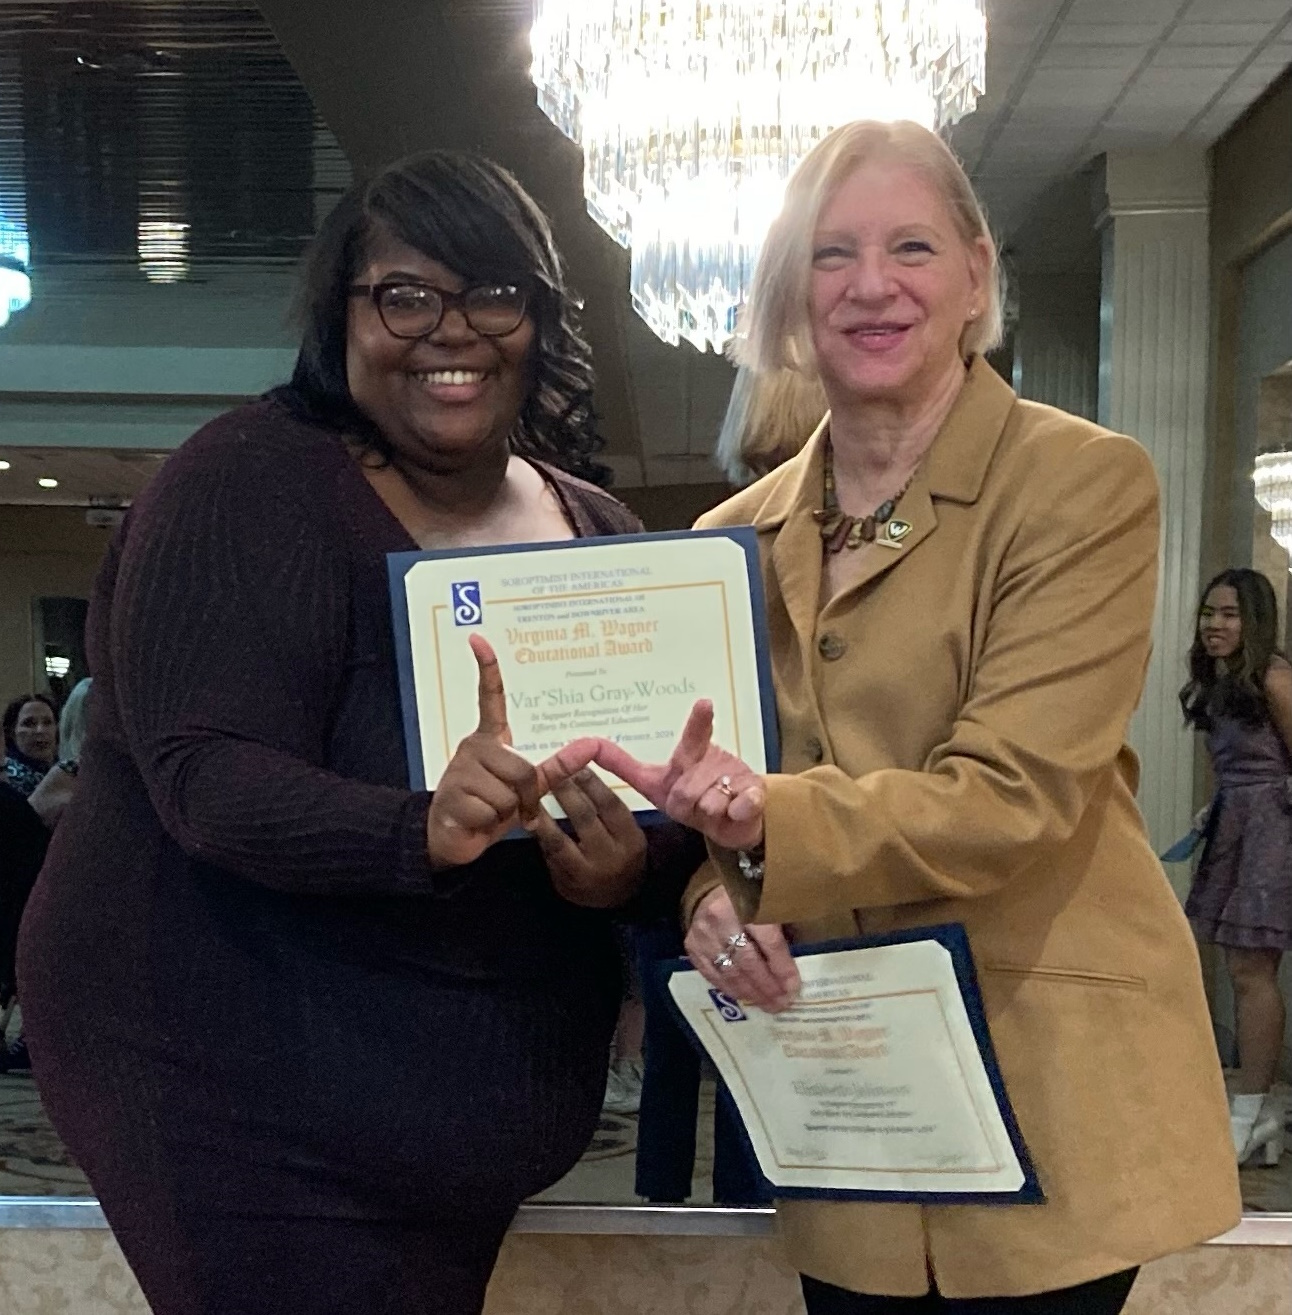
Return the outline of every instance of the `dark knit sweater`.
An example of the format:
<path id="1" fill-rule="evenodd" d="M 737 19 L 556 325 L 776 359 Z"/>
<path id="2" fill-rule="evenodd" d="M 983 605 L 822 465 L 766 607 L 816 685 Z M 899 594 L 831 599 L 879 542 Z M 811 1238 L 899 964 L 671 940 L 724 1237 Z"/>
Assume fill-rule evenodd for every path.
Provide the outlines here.
<path id="1" fill-rule="evenodd" d="M 138 1137 L 142 1105 L 181 1143 L 189 1126 L 219 1128 L 205 1140 L 260 1147 L 249 1159 L 292 1162 L 307 1123 L 312 1158 L 342 1158 L 351 1199 L 373 1187 L 392 1210 L 391 1170 L 335 1146 L 358 1119 L 381 1128 L 421 1192 L 428 1162 L 442 1175 L 465 1156 L 504 1193 L 531 1191 L 559 1170 L 592 1128 L 618 996 L 617 964 L 607 916 L 575 908 L 556 897 L 536 843 L 501 842 L 468 867 L 432 873 L 424 849 L 429 795 L 408 790 L 384 555 L 415 546 L 367 482 L 337 435 L 301 422 L 270 398 L 212 421 L 170 459 L 129 515 L 98 578 L 87 637 L 95 682 L 77 795 L 60 825 L 24 923 L 19 970 L 38 1078 L 57 1121 L 103 1195 L 117 1164 L 104 1142 Z M 547 470 L 580 535 L 635 531 L 637 520 L 604 491 Z M 519 1119 L 518 1147 L 482 1152 L 472 1139 L 479 1121 Z M 451 1091 L 457 1061 L 484 1086 Z M 281 1192 L 255 1174 L 229 1191 Z M 326 1211 L 332 1198 L 310 1186 L 309 1207 Z M 673 865 L 672 890 L 696 859 Z M 362 1089 L 338 1067 L 362 1069 Z M 147 1088 L 122 1092 L 137 1071 Z M 657 856 L 678 836 L 658 833 Z M 105 1127 L 107 1105 L 124 1111 Z"/>

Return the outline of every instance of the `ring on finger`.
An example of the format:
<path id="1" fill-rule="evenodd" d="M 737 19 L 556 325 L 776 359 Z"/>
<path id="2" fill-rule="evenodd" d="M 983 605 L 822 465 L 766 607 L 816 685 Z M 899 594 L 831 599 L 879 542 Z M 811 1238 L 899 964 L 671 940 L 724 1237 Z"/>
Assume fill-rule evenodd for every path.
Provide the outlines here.
<path id="1" fill-rule="evenodd" d="M 749 938 L 746 931 L 742 930 L 727 937 L 726 942 L 726 949 L 728 953 L 733 953 L 737 950 L 746 946 L 749 944 Z"/>
<path id="2" fill-rule="evenodd" d="M 712 962 L 715 967 L 720 971 L 724 972 L 730 969 L 734 964 L 734 958 L 732 954 L 726 950 L 713 957 Z"/>
<path id="3" fill-rule="evenodd" d="M 731 783 L 731 779 L 729 775 L 723 775 L 716 784 L 716 788 L 728 798 L 733 798 L 735 793 L 732 788 Z"/>

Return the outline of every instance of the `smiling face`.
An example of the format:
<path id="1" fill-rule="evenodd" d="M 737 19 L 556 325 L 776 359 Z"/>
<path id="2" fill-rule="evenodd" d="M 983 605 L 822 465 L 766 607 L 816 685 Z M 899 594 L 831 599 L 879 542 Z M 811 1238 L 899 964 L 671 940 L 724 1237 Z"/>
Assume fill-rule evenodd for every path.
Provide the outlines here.
<path id="1" fill-rule="evenodd" d="M 470 327 L 459 309 L 447 309 L 438 327 L 423 339 L 398 339 L 387 330 L 371 298 L 355 296 L 348 305 L 346 361 L 348 387 L 355 404 L 378 427 L 397 459 L 418 468 L 439 471 L 459 469 L 504 453 L 530 387 L 530 355 L 536 328 L 528 312 L 514 332 L 502 337 L 484 337 Z M 370 237 L 366 261 L 357 272 L 354 282 L 374 285 L 392 281 L 423 283 L 451 292 L 461 292 L 471 281 L 380 229 Z"/>
<path id="2" fill-rule="evenodd" d="M 967 322 L 983 312 L 991 249 L 982 240 L 969 245 L 960 234 L 942 196 L 923 170 L 881 160 L 865 163 L 845 178 L 822 208 L 814 231 L 809 303 L 811 332 L 818 368 L 829 393 L 860 401 L 871 400 L 918 406 L 925 397 L 933 396 L 960 361 L 960 339 Z"/>
<path id="3" fill-rule="evenodd" d="M 1208 656 L 1217 659 L 1229 658 L 1237 651 L 1242 641 L 1242 621 L 1237 591 L 1233 586 L 1217 585 L 1209 591 L 1200 610 L 1198 626 L 1199 637 Z"/>
<path id="4" fill-rule="evenodd" d="M 23 705 L 14 726 L 13 741 L 16 748 L 28 757 L 43 764 L 53 764 L 57 743 L 57 728 L 55 718 L 51 710 L 43 701 L 31 700 Z"/>

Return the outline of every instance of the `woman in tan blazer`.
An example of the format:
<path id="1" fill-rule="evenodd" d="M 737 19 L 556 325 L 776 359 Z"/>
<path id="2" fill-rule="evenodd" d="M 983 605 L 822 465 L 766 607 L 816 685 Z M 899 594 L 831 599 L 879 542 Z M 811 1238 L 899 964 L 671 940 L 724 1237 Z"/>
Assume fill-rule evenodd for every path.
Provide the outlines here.
<path id="1" fill-rule="evenodd" d="M 701 519 L 701 526 L 753 525 L 759 534 L 782 751 L 781 772 L 762 777 L 709 741 L 711 711 L 699 704 L 669 764 L 647 767 L 607 744 L 599 761 L 708 838 L 710 858 L 688 891 L 688 950 L 697 968 L 724 989 L 771 1010 L 787 1005 L 798 983 L 781 928 L 799 942 L 960 921 L 967 929 L 1004 1078 L 1047 1203 L 1009 1206 L 783 1202 L 777 1214 L 812 1315 L 906 1310 L 1109 1314 L 1121 1310 L 1139 1264 L 1226 1231 L 1241 1214 L 1225 1098 L 1194 946 L 1181 910 L 1150 847 L 1135 801 L 1139 764 L 1124 740 L 1148 658 L 1158 544 L 1158 495 L 1152 463 L 1138 443 L 1063 412 L 1020 400 L 982 359 L 1002 330 L 995 247 L 966 176 L 939 138 L 912 124 L 855 123 L 832 133 L 799 168 L 764 248 L 751 296 L 741 361 L 759 371 L 789 366 L 819 374 L 832 409 L 800 454 Z"/>

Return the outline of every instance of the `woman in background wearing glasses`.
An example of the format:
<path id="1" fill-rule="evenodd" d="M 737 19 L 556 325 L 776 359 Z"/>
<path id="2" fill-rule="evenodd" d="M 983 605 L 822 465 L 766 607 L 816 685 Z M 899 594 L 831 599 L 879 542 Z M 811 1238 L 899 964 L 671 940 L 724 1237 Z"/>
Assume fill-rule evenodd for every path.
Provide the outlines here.
<path id="1" fill-rule="evenodd" d="M 640 528 L 626 508 L 576 474 L 597 478 L 589 356 L 545 218 L 509 174 L 487 162 L 435 152 L 394 166 L 350 192 L 326 222 L 304 273 L 302 346 L 292 384 L 210 423 L 174 455 L 131 512 L 98 581 L 89 630 L 96 691 L 77 795 L 60 826 L 23 927 L 20 974 L 34 1068 L 52 1118 L 99 1194 L 107 1216 L 157 1315 L 475 1312 L 516 1205 L 572 1167 L 596 1126 L 619 999 L 618 962 L 605 909 L 633 898 L 649 865 L 644 833 L 573 747 L 536 769 L 507 748 L 506 709 L 496 665 L 481 657 L 481 728 L 461 744 L 434 796 L 409 790 L 386 578 L 386 553 L 616 534 Z M 567 839 L 537 802 L 551 788 L 575 824 Z M 535 839 L 493 843 L 528 819 Z"/>

